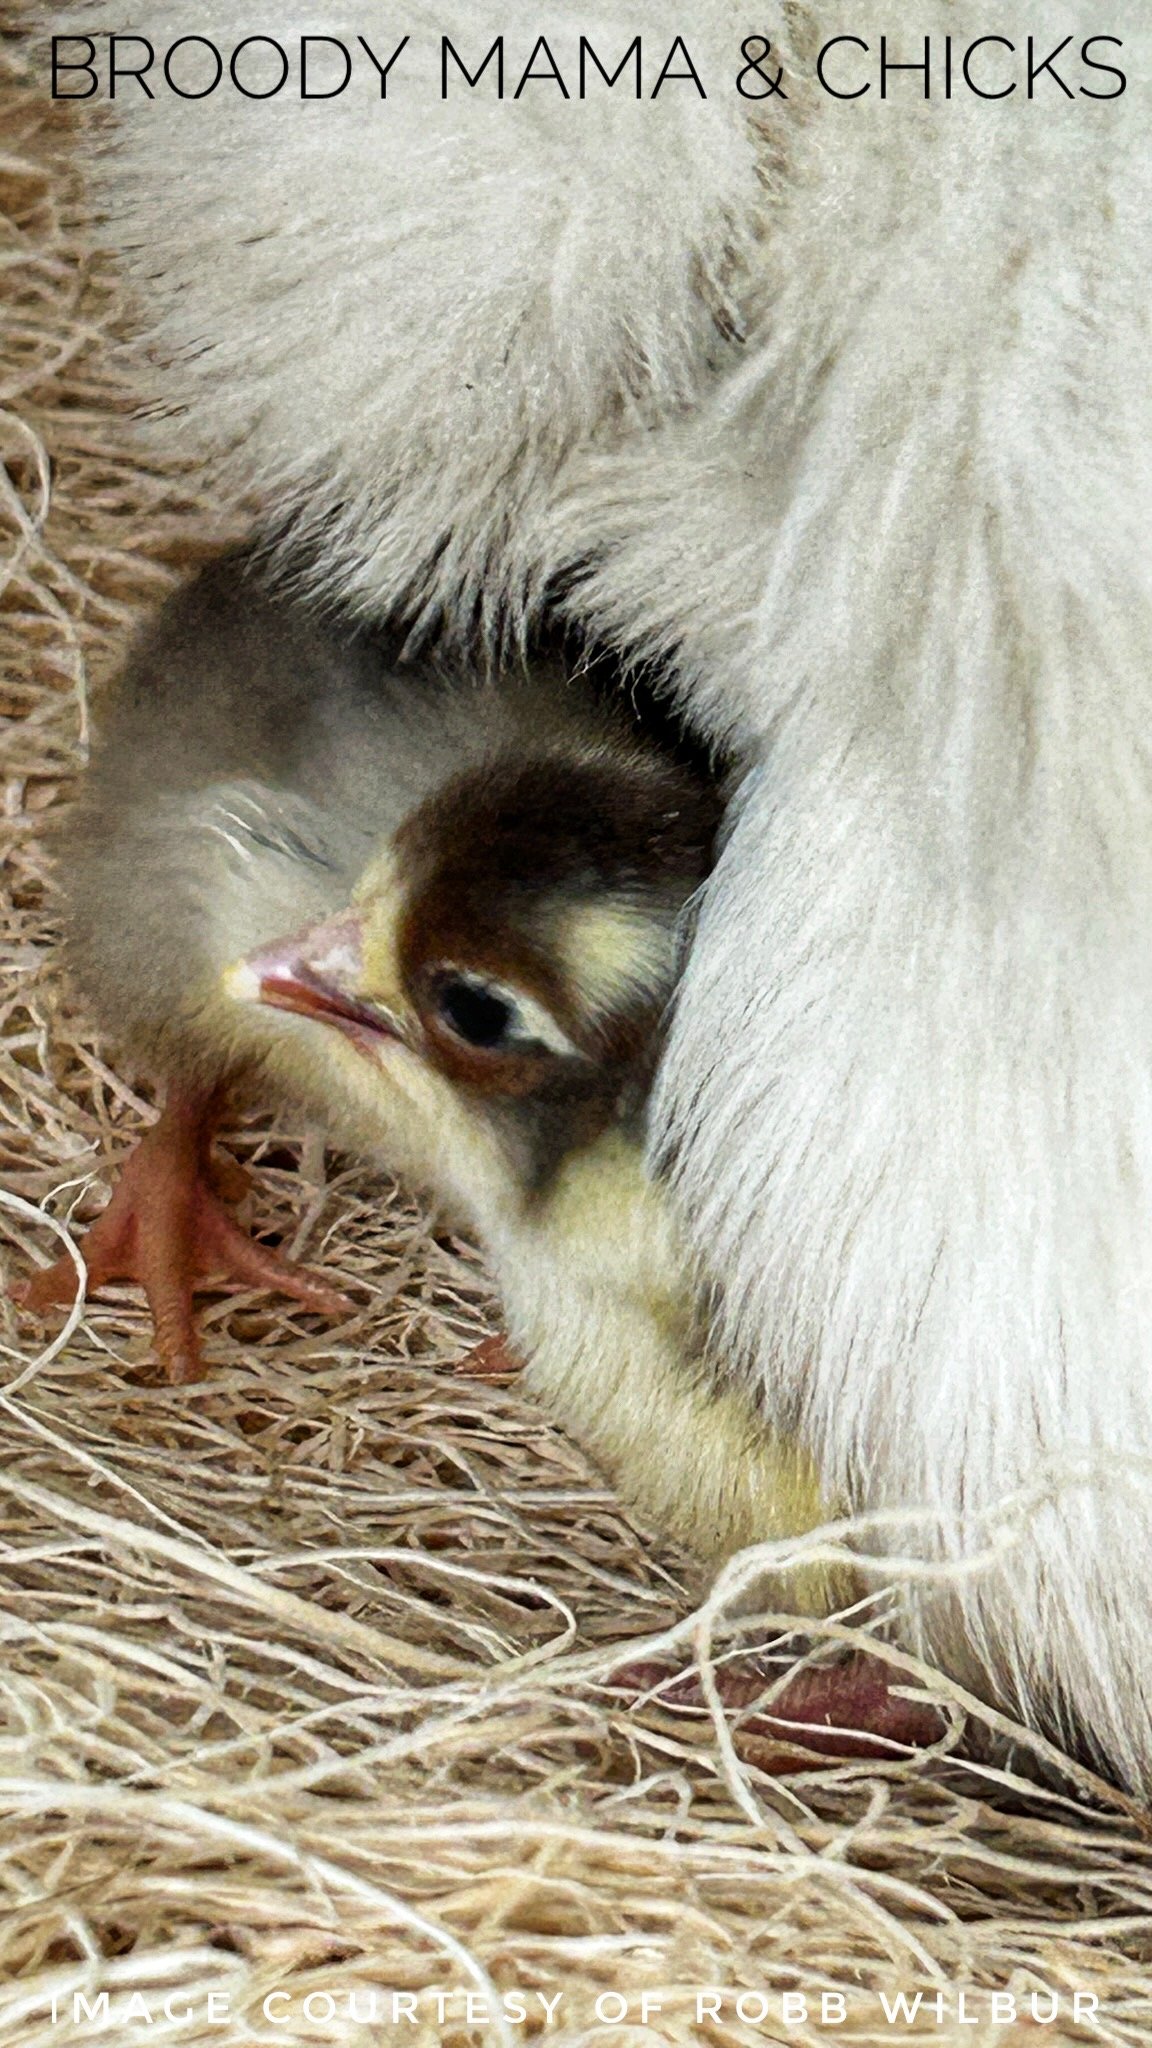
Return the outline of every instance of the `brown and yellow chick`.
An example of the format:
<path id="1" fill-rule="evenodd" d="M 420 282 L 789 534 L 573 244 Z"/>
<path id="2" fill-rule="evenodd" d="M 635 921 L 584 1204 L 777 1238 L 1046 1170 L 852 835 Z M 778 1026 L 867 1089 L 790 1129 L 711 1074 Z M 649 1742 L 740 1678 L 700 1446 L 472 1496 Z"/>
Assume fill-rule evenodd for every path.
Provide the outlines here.
<path id="1" fill-rule="evenodd" d="M 469 1215 L 491 1202 L 476 1181 L 497 1157 L 492 1126 L 499 1125 L 511 1165 L 495 1178 L 532 1183 L 588 1120 L 613 1116 L 652 1055 L 652 1021 L 673 980 L 675 918 L 706 866 L 716 803 L 558 672 L 479 682 L 465 673 L 395 661 L 379 635 L 320 622 L 304 605 L 268 597 L 242 555 L 214 564 L 166 603 L 140 638 L 115 687 L 60 855 L 70 966 L 100 1024 L 166 1089 L 167 1106 L 84 1245 L 91 1289 L 117 1278 L 140 1279 L 154 1307 L 158 1352 L 171 1378 L 193 1377 L 201 1369 L 190 1293 L 211 1272 L 288 1288 L 310 1306 L 338 1310 L 338 1300 L 245 1239 L 228 1214 L 211 1156 L 211 1134 L 226 1103 L 302 1106 L 352 1149 L 380 1148 L 395 1171 L 447 1194 L 463 1186 Z M 224 971 L 254 947 L 347 910 L 355 891 L 372 904 L 367 965 L 377 981 L 421 1021 L 423 1053 L 393 1064 L 405 1084 L 390 1087 L 316 1020 L 234 1001 Z M 581 922 L 580 869 L 601 860 L 623 877 L 637 801 L 657 824 L 641 889 L 593 927 Z M 490 1032 L 496 997 L 469 1022 L 462 1011 L 509 965 L 526 979 L 503 1046 L 467 1043 Z M 431 935 L 417 957 L 425 912 L 443 953 L 472 963 L 473 980 L 454 990 L 434 983 Z M 22 1289 L 35 1309 L 72 1298 L 74 1269 L 64 1261 Z M 582 950 L 584 995 L 571 996 L 573 948 Z M 461 1106 L 493 1097 L 486 1126 Z M 423 907 L 393 931 L 400 900 Z M 517 1093 L 535 1098 L 530 1120 L 516 1109 Z M 632 959 L 620 981 L 622 931 Z"/>
<path id="2" fill-rule="evenodd" d="M 811 1525 L 824 1513 L 808 1458 L 772 1437 L 746 1397 L 703 1369 L 706 1335 L 687 1259 L 668 1206 L 643 1164 L 646 1102 L 678 969 L 684 911 L 708 870 L 719 812 L 717 794 L 558 673 L 491 681 L 395 664 L 378 638 L 321 624 L 303 607 L 267 598 L 240 559 L 217 564 L 167 605 L 128 663 L 62 855 L 72 963 L 101 1023 L 167 1085 L 167 1106 L 84 1245 L 91 1288 L 123 1276 L 146 1286 L 164 1369 L 176 1380 L 201 1371 L 191 1294 L 210 1273 L 285 1289 L 309 1308 L 339 1315 L 342 1297 L 246 1238 L 226 1210 L 209 1151 L 224 1102 L 305 1109 L 342 1145 L 437 1193 L 489 1253 L 528 1384 L 662 1527 L 708 1556 Z M 23 1296 L 37 1310 L 72 1296 L 71 1264 L 36 1276 Z M 804 1597 L 820 1605 L 829 1589 L 809 1583 Z"/>

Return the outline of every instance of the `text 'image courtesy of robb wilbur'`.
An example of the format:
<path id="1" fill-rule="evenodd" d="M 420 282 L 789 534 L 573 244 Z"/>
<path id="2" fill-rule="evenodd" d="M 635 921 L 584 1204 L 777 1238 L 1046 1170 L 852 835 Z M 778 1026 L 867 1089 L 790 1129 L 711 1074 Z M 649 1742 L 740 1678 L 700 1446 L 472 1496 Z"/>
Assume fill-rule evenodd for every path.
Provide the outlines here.
<path id="1" fill-rule="evenodd" d="M 0 10 L 0 689 L 3 695 L 2 1093 L 0 2033 L 14 2044 L 116 2041 L 711 2042 L 1149 2038 L 1152 1486 L 1152 460 L 1152 33 L 1136 3 L 980 12 L 974 0 L 697 8 L 440 5 L 153 7 L 118 22 L 78 1 Z"/>

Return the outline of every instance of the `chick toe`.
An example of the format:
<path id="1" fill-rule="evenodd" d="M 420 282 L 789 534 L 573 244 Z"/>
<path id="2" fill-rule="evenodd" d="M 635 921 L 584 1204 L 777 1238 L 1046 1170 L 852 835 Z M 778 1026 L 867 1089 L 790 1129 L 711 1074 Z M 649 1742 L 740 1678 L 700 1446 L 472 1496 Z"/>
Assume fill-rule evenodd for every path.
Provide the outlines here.
<path id="1" fill-rule="evenodd" d="M 204 1370 L 193 1304 L 193 1293 L 218 1281 L 283 1294 L 316 1314 L 339 1320 L 355 1312 L 348 1297 L 305 1269 L 249 1237 L 228 1212 L 221 1197 L 222 1176 L 209 1155 L 211 1120 L 208 1106 L 176 1099 L 130 1156 L 107 1207 L 82 1241 L 89 1295 L 116 1281 L 141 1285 L 153 1319 L 155 1352 L 170 1383 L 186 1383 L 203 1377 Z M 68 1255 L 11 1290 L 17 1304 L 37 1316 L 56 1307 L 70 1307 L 76 1296 L 76 1271 Z"/>

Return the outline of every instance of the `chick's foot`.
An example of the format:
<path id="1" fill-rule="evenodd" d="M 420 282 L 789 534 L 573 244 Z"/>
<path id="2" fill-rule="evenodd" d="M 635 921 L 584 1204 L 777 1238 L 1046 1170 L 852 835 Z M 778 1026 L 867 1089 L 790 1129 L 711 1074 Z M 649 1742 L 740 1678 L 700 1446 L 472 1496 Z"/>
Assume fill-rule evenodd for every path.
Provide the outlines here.
<path id="1" fill-rule="evenodd" d="M 177 1095 L 128 1159 L 109 1204 L 82 1241 L 89 1294 L 115 1281 L 134 1282 L 144 1289 L 153 1318 L 156 1353 L 171 1383 L 192 1382 L 204 1371 L 193 1307 L 194 1291 L 216 1279 L 284 1294 L 315 1313 L 336 1318 L 354 1312 L 350 1299 L 246 1234 L 226 1210 L 221 1194 L 234 1188 L 241 1170 L 220 1169 L 211 1157 L 213 1104 Z M 78 1276 L 72 1259 L 66 1255 L 11 1291 L 14 1301 L 32 1313 L 73 1305 Z"/>
<path id="2" fill-rule="evenodd" d="M 714 1673 L 721 1704 L 733 1717 L 736 1749 L 769 1775 L 787 1776 L 812 1767 L 816 1758 L 888 1760 L 936 1745 L 947 1730 L 942 1710 L 930 1699 L 916 1697 L 900 1686 L 900 1676 L 878 1658 L 857 1652 L 828 1666 L 799 1672 L 766 1708 L 757 1707 L 771 1679 L 768 1671 L 720 1665 Z M 655 1695 L 656 1707 L 704 1724 L 709 1720 L 704 1694 L 695 1673 L 677 1677 L 654 1661 L 623 1666 L 612 1675 L 608 1688 L 634 1702 L 644 1695 Z"/>
<path id="3" fill-rule="evenodd" d="M 476 1344 L 455 1364 L 454 1371 L 458 1376 L 489 1380 L 501 1380 L 518 1375 L 524 1368 L 525 1361 L 511 1349 L 507 1339 L 501 1335 L 493 1335 Z"/>

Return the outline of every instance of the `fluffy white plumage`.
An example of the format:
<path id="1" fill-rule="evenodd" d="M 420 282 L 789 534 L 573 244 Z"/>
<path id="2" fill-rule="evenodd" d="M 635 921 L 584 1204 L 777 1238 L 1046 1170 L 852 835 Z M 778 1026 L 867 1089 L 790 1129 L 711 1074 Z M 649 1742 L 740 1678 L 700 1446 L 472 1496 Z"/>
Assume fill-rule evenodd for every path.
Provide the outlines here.
<path id="1" fill-rule="evenodd" d="M 554 88 L 529 86 L 516 104 L 462 88 L 441 101 L 440 35 L 476 67 L 496 32 L 475 6 L 419 0 L 399 16 L 372 3 L 253 0 L 237 28 L 229 10 L 165 0 L 162 35 L 153 11 L 139 5 L 125 24 L 166 49 L 181 34 L 211 35 L 227 53 L 246 35 L 270 35 L 294 53 L 303 34 L 325 33 L 390 54 L 404 30 L 411 36 L 391 75 L 386 104 L 362 52 L 354 85 L 335 101 L 248 101 L 228 87 L 195 104 L 119 85 L 123 114 L 106 185 L 112 233 L 144 287 L 141 305 L 159 355 L 179 360 L 180 376 L 157 387 L 163 405 L 187 403 L 189 435 L 213 457 L 222 487 L 238 495 L 250 488 L 296 517 L 323 557 L 322 570 L 373 612 L 400 599 L 435 609 L 528 603 L 547 567 L 536 532 L 566 455 L 590 441 L 610 446 L 692 403 L 736 308 L 733 274 L 752 234 L 758 189 L 753 138 L 722 100 L 701 101 L 691 83 L 665 86 L 655 103 L 621 99 L 619 88 L 566 104 Z M 539 33 L 574 73 L 579 35 L 568 7 L 517 2 L 506 13 L 511 91 Z M 658 59 L 646 72 L 649 91 L 674 37 L 656 0 L 647 0 L 627 22 L 581 14 L 578 27 L 613 66 L 637 29 Z M 726 6 L 713 3 L 688 40 L 693 56 L 713 74 L 734 74 Z"/>
<path id="2" fill-rule="evenodd" d="M 734 831 L 710 890 L 664 1076 L 660 1109 L 692 1233 L 726 1280 L 729 1346 L 762 1384 L 770 1413 L 807 1431 L 833 1495 L 930 1509 L 940 1556 L 968 1556 L 996 1502 L 1040 1489 L 1005 1568 L 962 1578 L 946 1605 L 910 1592 L 912 1623 L 956 1657 L 983 1658 L 1031 1714 L 1073 1718 L 1135 1783 L 1152 1776 L 1152 1037 L 1152 229 L 1152 156 L 1139 116 L 1152 56 L 1131 0 L 1103 26 L 1125 39 L 1126 98 L 921 102 L 910 88 L 840 106 L 799 81 L 824 35 L 895 32 L 879 4 L 786 10 L 792 100 L 751 110 L 732 87 L 746 25 L 720 0 L 695 8 L 689 42 L 712 93 L 566 104 L 542 85 L 514 104 L 440 103 L 435 36 L 487 48 L 478 9 L 411 3 L 403 21 L 422 53 L 387 102 L 126 104 L 103 172 L 112 236 L 138 275 L 165 393 L 229 494 L 251 488 L 312 535 L 323 581 L 363 605 L 514 618 L 559 574 L 573 579 L 572 608 L 623 649 L 674 651 L 689 713 L 746 748 L 750 767 Z M 374 31 L 379 9 L 253 3 L 245 32 Z M 924 0 L 900 36 L 969 39 L 990 29 L 974 0 Z M 1057 11 L 1016 5 L 1008 34 L 1100 33 L 1098 9 L 1074 0 Z M 666 47 L 664 10 L 616 8 L 583 31 L 607 51 L 641 28 Z M 507 36 L 573 46 L 559 7 L 506 9 Z M 217 11 L 166 0 L 164 34 L 230 32 Z"/>

